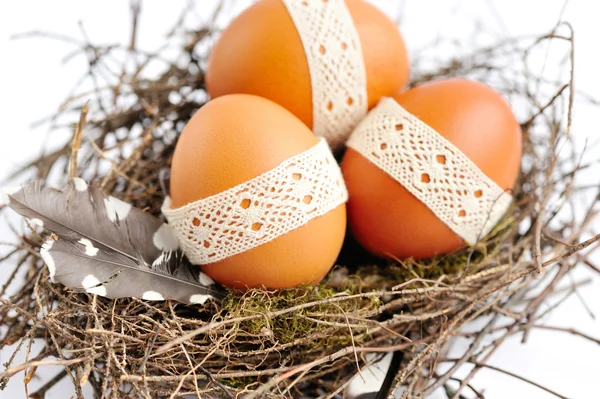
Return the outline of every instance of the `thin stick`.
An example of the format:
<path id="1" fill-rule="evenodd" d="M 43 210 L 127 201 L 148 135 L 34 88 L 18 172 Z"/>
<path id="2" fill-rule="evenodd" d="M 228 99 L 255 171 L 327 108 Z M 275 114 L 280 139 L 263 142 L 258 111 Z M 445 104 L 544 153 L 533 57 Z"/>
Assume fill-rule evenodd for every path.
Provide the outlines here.
<path id="1" fill-rule="evenodd" d="M 521 343 L 525 344 L 526 343 L 530 333 L 530 328 L 533 324 L 535 320 L 535 314 L 543 302 L 549 294 L 553 291 L 556 284 L 565 274 L 569 268 L 567 264 L 563 263 L 559 269 L 556 275 L 544 290 L 526 306 L 524 313 L 530 313 L 527 315 L 528 321 L 524 331 Z"/>
<path id="2" fill-rule="evenodd" d="M 51 389 L 67 375 L 66 370 L 62 370 L 51 379 L 48 381 L 41 387 L 33 393 L 29 395 L 29 398 L 44 398 L 47 391 Z"/>
<path id="3" fill-rule="evenodd" d="M 502 369 L 498 367 L 475 361 L 467 360 L 467 362 L 472 364 L 478 367 L 484 367 L 510 376 L 530 384 L 539 388 L 559 398 L 564 399 L 570 399 L 542 385 L 528 379 L 506 370 Z M 454 362 L 460 359 L 449 359 L 443 358 L 438 360 L 441 362 Z"/>
<path id="4" fill-rule="evenodd" d="M 71 179 L 77 176 L 77 158 L 79 150 L 81 146 L 82 137 L 86 122 L 87 115 L 89 111 L 89 107 L 88 103 L 85 103 L 81 110 L 79 121 L 76 127 L 71 146 L 71 162 L 69 172 L 69 178 Z"/>
<path id="5" fill-rule="evenodd" d="M 233 394 L 231 393 L 227 387 L 215 379 L 212 373 L 211 373 L 205 368 L 201 365 L 198 365 L 198 369 L 204 374 L 208 377 L 208 380 L 226 394 L 228 398 L 233 399 L 235 398 Z"/>
<path id="6" fill-rule="evenodd" d="M 481 393 L 473 387 L 470 383 L 466 383 L 465 386 L 469 388 L 476 395 L 478 399 L 485 399 L 485 398 L 482 393 Z M 449 380 L 460 382 L 462 385 L 463 381 L 463 380 L 460 379 L 455 377 L 450 377 Z"/>
<path id="7" fill-rule="evenodd" d="M 142 340 L 131 336 L 120 333 L 119 333 L 112 331 L 100 329 L 91 328 L 84 331 L 87 333 L 92 334 L 100 334 L 109 335 L 120 338 L 124 340 L 128 340 L 139 344 L 145 344 L 145 341 Z"/>
<path id="8" fill-rule="evenodd" d="M 18 366 L 12 368 L 0 373 L 0 379 L 10 377 L 26 369 L 31 367 L 48 366 L 52 365 L 67 366 L 82 363 L 88 360 L 84 358 L 77 358 L 79 359 L 57 360 L 48 360 L 32 361 L 24 363 Z"/>
<path id="9" fill-rule="evenodd" d="M 157 324 L 157 326 L 155 330 L 151 341 L 150 344 L 146 350 L 142 362 L 138 368 L 138 373 L 142 373 L 144 370 L 146 366 L 148 360 L 152 351 L 153 350 L 161 328 L 160 324 Z"/>
<path id="10" fill-rule="evenodd" d="M 594 271 L 599 274 L 600 274 L 600 268 L 592 263 L 589 259 L 584 259 L 583 262 L 585 264 Z"/>
<path id="11" fill-rule="evenodd" d="M 543 329 L 547 330 L 564 332 L 578 336 L 579 336 L 597 344 L 600 345 L 600 339 L 591 336 L 572 328 L 552 326 L 542 325 L 533 325 L 532 327 L 539 329 Z"/>

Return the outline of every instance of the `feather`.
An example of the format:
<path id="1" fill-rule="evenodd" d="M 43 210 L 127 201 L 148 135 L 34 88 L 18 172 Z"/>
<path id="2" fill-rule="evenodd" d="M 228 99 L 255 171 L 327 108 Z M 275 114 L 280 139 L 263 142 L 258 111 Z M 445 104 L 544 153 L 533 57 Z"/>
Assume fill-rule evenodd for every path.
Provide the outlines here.
<path id="1" fill-rule="evenodd" d="M 344 399 L 382 399 L 387 398 L 390 393 L 391 386 L 400 366 L 403 356 L 403 352 L 391 352 L 381 356 L 377 354 L 371 353 L 367 355 L 368 360 L 371 360 L 377 356 L 381 357 L 354 376 L 344 391 Z"/>
<path id="2" fill-rule="evenodd" d="M 223 298 L 224 292 L 196 266 L 191 265 L 180 250 L 175 236 L 170 227 L 153 216 L 122 201 L 103 193 L 98 187 L 90 186 L 82 179 L 74 178 L 62 189 L 44 188 L 37 182 L 15 189 L 4 190 L 4 199 L 8 206 L 24 217 L 58 236 L 58 240 L 49 239 L 43 245 L 40 253 L 46 264 L 53 282 L 59 282 L 72 289 L 80 289 L 113 299 L 127 297 L 151 300 L 173 299 L 183 303 L 203 303 L 208 297 Z"/>

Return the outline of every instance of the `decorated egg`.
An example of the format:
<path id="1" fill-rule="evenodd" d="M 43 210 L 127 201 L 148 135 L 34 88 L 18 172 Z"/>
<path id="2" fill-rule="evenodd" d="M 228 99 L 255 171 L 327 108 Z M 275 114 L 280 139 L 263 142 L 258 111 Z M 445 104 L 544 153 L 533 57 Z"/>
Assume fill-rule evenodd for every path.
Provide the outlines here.
<path id="1" fill-rule="evenodd" d="M 325 140 L 318 138 L 295 116 L 278 104 L 260 97 L 246 94 L 222 96 L 209 102 L 198 110 L 185 127 L 176 145 L 171 166 L 170 195 L 163 204 L 162 211 L 175 231 L 182 250 L 191 262 L 201 266 L 203 272 L 219 283 L 232 288 L 262 287 L 276 289 L 318 283 L 332 267 L 340 251 L 345 234 L 347 191 L 339 168 Z"/>
<path id="2" fill-rule="evenodd" d="M 283 106 L 303 121 L 317 136 L 325 137 L 334 150 L 341 148 L 354 127 L 383 96 L 393 96 L 406 87 L 409 75 L 408 55 L 403 39 L 395 23 L 375 7 L 362 0 L 260 0 L 244 11 L 224 31 L 211 51 L 206 74 L 206 87 L 212 98 L 234 93 L 244 93 L 262 96 Z"/>
<path id="3" fill-rule="evenodd" d="M 522 150 L 521 129 L 509 105 L 499 93 L 481 83 L 462 79 L 446 79 L 423 84 L 393 98 L 384 98 L 355 129 L 348 142 L 348 148 L 342 161 L 342 169 L 349 192 L 348 212 L 350 226 L 356 238 L 366 249 L 379 256 L 402 259 L 410 257 L 421 259 L 451 252 L 468 244 L 474 244 L 487 235 L 504 215 L 512 200 L 510 193 L 519 173 Z"/>

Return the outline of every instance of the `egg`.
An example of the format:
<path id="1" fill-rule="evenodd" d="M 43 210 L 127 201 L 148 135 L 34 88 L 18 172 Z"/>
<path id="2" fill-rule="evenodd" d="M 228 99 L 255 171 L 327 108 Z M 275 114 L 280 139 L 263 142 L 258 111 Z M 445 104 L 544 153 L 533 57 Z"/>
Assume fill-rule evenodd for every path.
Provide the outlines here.
<path id="1" fill-rule="evenodd" d="M 233 20 L 223 32 L 211 51 L 206 72 L 206 88 L 212 98 L 234 93 L 244 93 L 262 96 L 283 106 L 305 123 L 315 134 L 326 138 L 334 149 L 340 149 L 355 125 L 382 96 L 393 96 L 406 87 L 409 76 L 409 66 L 407 50 L 402 35 L 393 21 L 374 6 L 362 0 L 262 0 L 252 5 Z"/>
<path id="2" fill-rule="evenodd" d="M 509 105 L 501 95 L 484 84 L 464 79 L 445 79 L 422 84 L 394 97 L 382 100 L 356 129 L 350 138 L 341 166 L 349 192 L 348 212 L 350 228 L 359 243 L 371 252 L 382 257 L 401 259 L 409 258 L 422 259 L 449 253 L 481 239 L 504 214 L 511 201 L 510 192 L 518 176 L 522 151 L 522 135 L 520 127 Z"/>
<path id="3" fill-rule="evenodd" d="M 340 251 L 345 234 L 347 193 L 339 167 L 325 141 L 316 137 L 298 118 L 276 103 L 254 95 L 234 94 L 220 97 L 202 106 L 187 123 L 176 145 L 171 166 L 170 194 L 163 206 L 163 212 L 178 235 L 181 247 L 192 263 L 199 264 L 203 272 L 222 285 L 239 289 L 258 287 L 276 289 L 318 283 L 332 267 Z"/>

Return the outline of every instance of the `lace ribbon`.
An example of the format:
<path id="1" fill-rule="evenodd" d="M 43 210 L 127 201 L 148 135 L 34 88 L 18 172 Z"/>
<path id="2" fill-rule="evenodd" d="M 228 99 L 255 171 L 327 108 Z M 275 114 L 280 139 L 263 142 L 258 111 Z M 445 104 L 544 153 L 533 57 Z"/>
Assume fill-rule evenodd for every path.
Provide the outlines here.
<path id="1" fill-rule="evenodd" d="M 354 149 L 397 181 L 422 202 L 441 220 L 468 243 L 472 245 L 489 233 L 505 213 L 513 198 L 487 176 L 462 152 L 433 129 L 408 112 L 391 98 L 384 98 L 357 127 L 350 137 L 347 146 Z"/>
<path id="2" fill-rule="evenodd" d="M 341 148 L 356 125 L 367 114 L 366 72 L 358 33 L 344 0 L 282 0 L 286 7 L 298 31 L 306 54 L 311 80 L 313 112 L 313 132 L 318 136 L 326 138 L 332 148 Z"/>
<path id="3" fill-rule="evenodd" d="M 183 251 L 193 264 L 206 264 L 215 262 L 249 250 L 272 240 L 306 224 L 311 220 L 328 212 L 347 201 L 348 195 L 339 167 L 325 140 L 320 138 L 319 143 L 310 149 L 286 160 L 274 169 L 227 190 L 207 198 L 199 200 L 173 210 L 168 196 L 162 207 L 162 212 L 174 230 Z"/>

